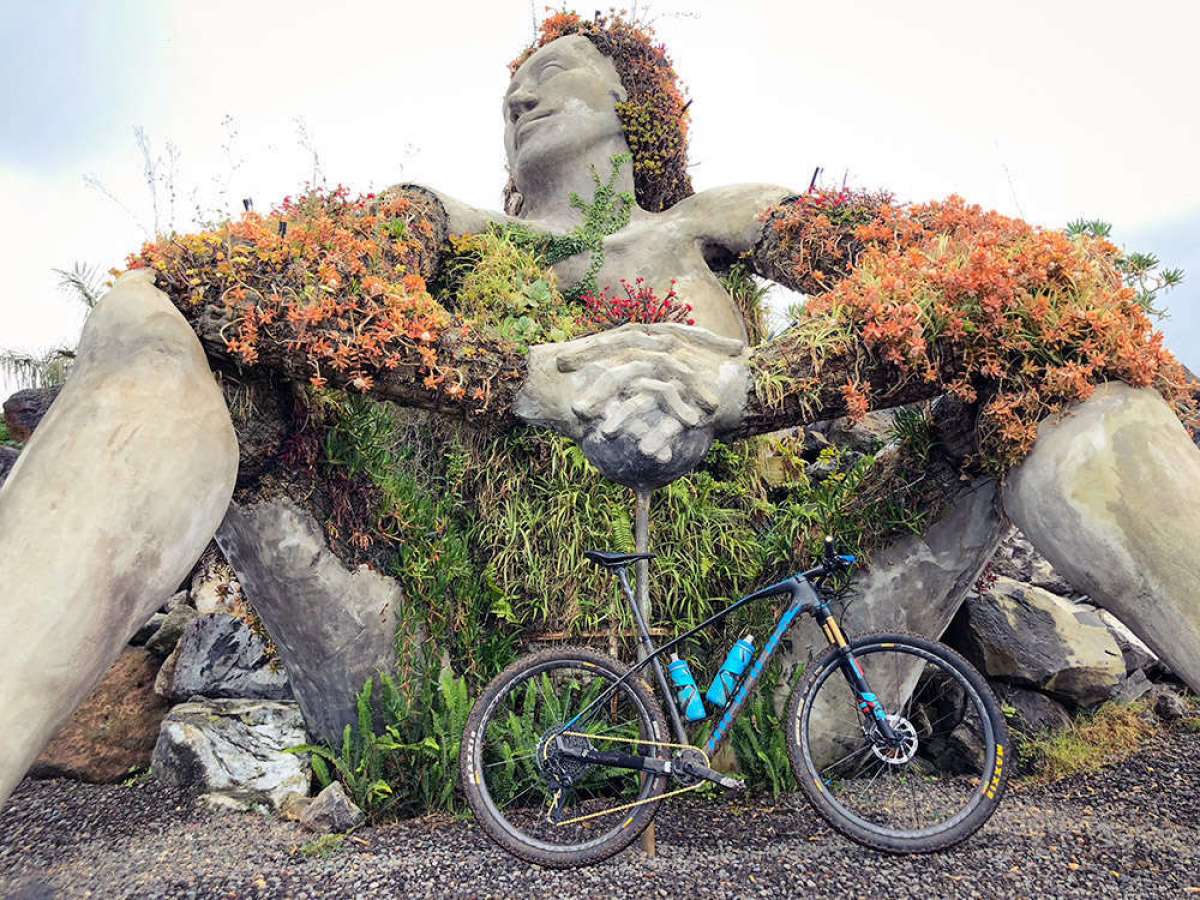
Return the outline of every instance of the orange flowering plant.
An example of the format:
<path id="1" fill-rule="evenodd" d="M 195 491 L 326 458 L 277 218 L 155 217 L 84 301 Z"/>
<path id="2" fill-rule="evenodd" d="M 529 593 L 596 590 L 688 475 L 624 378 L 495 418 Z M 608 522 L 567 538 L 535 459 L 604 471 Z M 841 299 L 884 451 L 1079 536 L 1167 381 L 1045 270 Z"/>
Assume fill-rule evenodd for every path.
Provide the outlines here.
<path id="1" fill-rule="evenodd" d="M 214 229 L 190 235 L 173 235 L 147 244 L 129 259 L 129 266 L 154 268 L 158 282 L 211 346 L 250 366 L 263 361 L 307 378 L 317 388 L 330 384 L 431 404 L 440 395 L 474 401 L 478 410 L 486 407 L 496 380 L 514 380 L 520 375 L 507 366 L 508 349 L 477 334 L 469 321 L 455 321 L 430 293 L 426 280 L 436 272 L 446 233 L 444 212 L 433 196 L 419 189 L 399 189 L 352 198 L 345 187 L 330 190 L 314 189 L 295 199 L 289 197 L 265 216 L 251 211 Z M 295 371 L 297 358 L 307 371 Z M 219 321 L 208 321 L 216 309 Z"/>
<path id="2" fill-rule="evenodd" d="M 809 379 L 789 386 L 776 379 L 774 403 L 786 402 L 788 391 L 816 391 L 816 381 L 837 372 L 847 413 L 862 416 L 880 396 L 901 394 L 906 386 L 928 395 L 945 392 L 977 407 L 978 463 L 997 473 L 1017 463 L 1032 448 L 1040 420 L 1088 397 L 1098 383 L 1112 379 L 1157 390 L 1185 422 L 1194 422 L 1196 404 L 1186 371 L 1165 348 L 1136 290 L 1126 282 L 1124 257 L 1118 248 L 1099 235 L 1048 230 L 965 203 L 961 198 L 914 206 L 896 206 L 886 194 L 815 191 L 773 209 L 759 255 L 764 272 L 811 295 L 783 343 L 818 360 Z M 788 355 L 776 348 L 763 358 L 776 366 Z"/>

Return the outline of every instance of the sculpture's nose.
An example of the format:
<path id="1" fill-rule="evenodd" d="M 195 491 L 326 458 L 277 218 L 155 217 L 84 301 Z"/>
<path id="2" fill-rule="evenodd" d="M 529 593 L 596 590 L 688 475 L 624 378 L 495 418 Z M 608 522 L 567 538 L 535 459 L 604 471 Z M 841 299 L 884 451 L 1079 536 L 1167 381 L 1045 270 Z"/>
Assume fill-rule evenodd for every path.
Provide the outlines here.
<path id="1" fill-rule="evenodd" d="M 522 114 L 534 108 L 538 102 L 538 97 L 526 88 L 519 88 L 511 93 L 506 100 L 507 118 L 510 123 L 515 123 Z"/>

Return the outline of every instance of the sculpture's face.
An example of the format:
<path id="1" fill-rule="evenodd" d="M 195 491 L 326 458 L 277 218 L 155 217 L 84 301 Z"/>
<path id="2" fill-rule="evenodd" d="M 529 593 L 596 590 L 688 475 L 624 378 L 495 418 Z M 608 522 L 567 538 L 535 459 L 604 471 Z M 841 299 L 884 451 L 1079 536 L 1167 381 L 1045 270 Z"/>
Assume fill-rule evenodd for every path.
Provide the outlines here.
<path id="1" fill-rule="evenodd" d="M 580 35 L 572 35 L 555 40 L 541 48 L 522 64 L 513 77 L 504 100 L 505 144 L 508 163 L 518 188 L 527 188 L 538 170 L 579 159 L 593 147 L 617 139 L 624 141 L 623 130 L 614 105 L 626 96 L 612 62 L 597 50 L 588 39 Z"/>

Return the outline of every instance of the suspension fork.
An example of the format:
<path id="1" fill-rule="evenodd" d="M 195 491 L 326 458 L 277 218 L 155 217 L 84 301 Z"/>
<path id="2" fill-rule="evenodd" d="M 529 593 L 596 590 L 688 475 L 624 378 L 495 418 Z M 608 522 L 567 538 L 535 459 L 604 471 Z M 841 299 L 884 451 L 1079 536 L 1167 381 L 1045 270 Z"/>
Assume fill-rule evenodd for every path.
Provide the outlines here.
<path id="1" fill-rule="evenodd" d="M 897 742 L 900 737 L 889 722 L 887 712 L 871 688 L 845 636 L 826 603 L 821 603 L 813 611 L 814 617 L 821 628 L 830 646 L 836 649 L 839 657 L 839 667 L 857 697 L 858 708 L 861 714 L 872 718 L 880 732 L 888 742 Z"/>

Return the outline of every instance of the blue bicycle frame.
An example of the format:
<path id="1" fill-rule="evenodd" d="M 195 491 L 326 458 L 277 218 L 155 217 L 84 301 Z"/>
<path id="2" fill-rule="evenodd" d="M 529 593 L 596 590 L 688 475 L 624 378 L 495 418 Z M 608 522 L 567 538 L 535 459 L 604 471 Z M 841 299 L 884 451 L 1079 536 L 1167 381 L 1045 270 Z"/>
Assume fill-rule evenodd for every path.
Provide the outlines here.
<path id="1" fill-rule="evenodd" d="M 660 657 L 700 632 L 714 625 L 738 609 L 756 600 L 786 594 L 790 595 L 791 602 L 779 619 L 770 637 L 755 658 L 731 699 L 722 711 L 704 749 L 711 759 L 727 735 L 776 650 L 799 614 L 805 611 L 815 617 L 830 645 L 838 649 L 841 656 L 841 669 L 859 697 L 860 708 L 875 719 L 883 735 L 890 740 L 895 738 L 884 710 L 871 691 L 841 629 L 826 604 L 817 593 L 809 579 L 827 576 L 854 563 L 854 556 L 836 557 L 827 552 L 825 564 L 800 572 L 744 596 L 687 632 L 655 648 L 629 582 L 625 565 L 616 569 L 616 573 L 632 609 L 645 655 L 642 660 L 563 726 L 561 731 L 569 731 L 614 693 L 622 683 L 647 667 L 651 667 L 670 714 L 677 744 L 689 744 L 687 732 L 670 690 Z M 612 753 L 610 764 L 623 765 L 619 758 L 624 757 L 630 766 L 641 768 L 633 761 L 641 758 Z"/>

